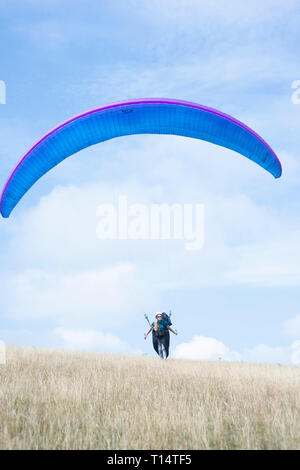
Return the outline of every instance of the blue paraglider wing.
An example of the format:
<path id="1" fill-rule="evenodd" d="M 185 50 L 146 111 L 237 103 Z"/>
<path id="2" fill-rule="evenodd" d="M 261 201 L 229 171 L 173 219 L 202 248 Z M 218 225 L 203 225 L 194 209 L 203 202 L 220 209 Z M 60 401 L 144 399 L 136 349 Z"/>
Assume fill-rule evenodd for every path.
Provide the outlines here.
<path id="1" fill-rule="evenodd" d="M 255 162 L 269 172 L 276 178 L 280 177 L 282 172 L 280 162 L 273 150 L 259 135 L 247 126 L 233 117 L 214 109 L 195 103 L 180 100 L 157 98 L 124 101 L 103 106 L 86 112 L 74 117 L 59 125 L 40 139 L 24 156 L 11 174 L 3 190 L 0 202 L 0 210 L 3 217 L 8 217 L 20 200 L 38 179 L 69 156 L 89 146 L 120 136 L 139 134 L 171 134 L 201 139 L 233 150 Z"/>

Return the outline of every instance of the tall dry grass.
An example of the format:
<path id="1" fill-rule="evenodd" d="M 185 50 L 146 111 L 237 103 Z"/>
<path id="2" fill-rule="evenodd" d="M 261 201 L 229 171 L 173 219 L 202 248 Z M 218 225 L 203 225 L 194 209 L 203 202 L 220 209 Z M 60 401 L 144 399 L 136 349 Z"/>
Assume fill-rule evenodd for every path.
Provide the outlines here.
<path id="1" fill-rule="evenodd" d="M 300 369 L 296 367 L 205 361 L 169 360 L 164 362 L 155 357 L 123 356 L 43 350 L 9 347 L 7 353 L 7 364 L 0 366 L 0 449 L 241 449 L 300 449 Z"/>

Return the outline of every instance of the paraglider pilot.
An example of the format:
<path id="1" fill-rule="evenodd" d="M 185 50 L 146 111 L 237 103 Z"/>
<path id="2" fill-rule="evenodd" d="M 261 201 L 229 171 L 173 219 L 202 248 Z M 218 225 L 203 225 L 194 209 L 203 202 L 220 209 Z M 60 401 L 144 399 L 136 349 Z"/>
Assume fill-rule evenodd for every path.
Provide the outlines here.
<path id="1" fill-rule="evenodd" d="M 155 350 L 161 359 L 166 359 L 169 355 L 169 348 L 170 338 L 169 331 L 176 335 L 179 334 L 171 328 L 172 323 L 169 316 L 165 313 L 157 312 L 155 316 L 155 320 L 150 326 L 149 330 L 145 333 L 144 338 L 146 340 L 149 333 L 152 331 L 153 346 Z"/>

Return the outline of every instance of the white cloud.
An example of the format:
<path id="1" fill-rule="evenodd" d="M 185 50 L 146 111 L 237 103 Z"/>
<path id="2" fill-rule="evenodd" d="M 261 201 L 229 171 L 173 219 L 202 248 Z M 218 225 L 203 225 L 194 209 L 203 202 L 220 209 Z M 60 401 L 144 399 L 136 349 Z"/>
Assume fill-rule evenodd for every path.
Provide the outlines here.
<path id="1" fill-rule="evenodd" d="M 297 340 L 287 346 L 269 346 L 265 344 L 261 344 L 251 348 L 246 348 L 242 353 L 244 360 L 252 362 L 261 362 L 283 364 L 292 364 L 296 365 L 300 364 L 300 341 Z M 283 334 L 290 337 L 299 338 L 300 336 L 300 315 L 299 315 L 284 322 L 283 327 Z"/>
<path id="2" fill-rule="evenodd" d="M 147 139 L 144 145 L 141 138 L 135 141 L 138 145 L 131 147 L 129 159 L 126 144 L 114 156 L 114 165 L 120 165 L 121 171 L 127 163 L 140 173 L 141 180 L 110 176 L 112 183 L 73 185 L 56 187 L 35 206 L 12 219 L 9 228 L 12 234 L 10 252 L 6 251 L 6 258 L 19 267 L 18 273 L 4 280 L 4 284 L 9 284 L 9 300 L 6 310 L 17 316 L 41 317 L 41 310 L 44 316 L 56 318 L 64 312 L 65 318 L 79 318 L 84 310 L 90 319 L 111 312 L 118 318 L 117 312 L 121 305 L 128 306 L 126 311 L 139 309 L 151 299 L 158 299 L 162 290 L 168 288 L 242 284 L 276 286 L 300 284 L 300 259 L 297 253 L 300 229 L 291 215 L 280 216 L 279 210 L 244 193 L 242 188 L 245 172 L 253 182 L 261 169 L 248 168 L 249 162 L 241 157 L 235 159 L 231 151 L 199 144 L 191 139 L 177 138 L 173 143 L 170 137 L 156 140 Z M 97 218 L 96 209 L 100 202 L 117 202 L 119 194 L 127 194 L 129 202 L 139 202 L 147 204 L 160 202 L 205 203 L 205 243 L 203 249 L 191 255 L 184 248 L 184 241 L 100 241 L 96 235 Z M 261 175 L 261 184 L 256 185 L 256 192 L 262 199 L 268 180 Z M 229 184 L 225 174 L 236 168 L 236 186 Z M 220 164 L 220 174 L 210 162 L 214 159 Z M 204 183 L 199 187 L 198 170 Z M 189 155 L 189 161 L 183 158 L 184 151 Z M 103 168 L 104 181 L 108 170 Z M 209 153 L 202 157 L 201 150 Z M 6 291 L 3 296 L 3 302 L 8 295 Z"/>
<path id="3" fill-rule="evenodd" d="M 298 77 L 298 67 L 291 44 L 297 44 L 299 16 L 296 0 L 237 1 L 166 0 L 114 2 L 101 9 L 103 22 L 99 29 L 98 2 L 89 2 L 90 8 L 73 9 L 65 22 L 60 17 L 66 3 L 57 9 L 56 0 L 50 20 L 21 14 L 10 27 L 23 36 L 25 44 L 51 51 L 52 45 L 60 51 L 77 41 L 92 47 L 82 63 L 89 76 L 61 74 L 56 85 L 58 101 L 75 110 L 114 100 L 144 96 L 178 97 L 213 106 L 235 115 L 259 132 L 277 150 L 281 145 L 284 177 L 276 182 L 253 163 L 227 150 L 193 140 L 158 136 L 125 138 L 98 146 L 65 162 L 48 175 L 30 193 L 34 201 L 54 183 L 72 180 L 73 186 L 57 187 L 30 210 L 20 211 L 0 227 L 11 237 L 11 245 L 1 236 L 1 309 L 18 318 L 51 319 L 62 326 L 77 324 L 113 323 L 157 301 L 163 289 L 212 285 L 248 285 L 281 287 L 300 284 L 298 245 L 300 228 L 291 206 L 298 194 L 289 192 L 300 179 L 299 159 L 291 153 L 293 139 L 296 147 L 300 115 L 299 108 L 290 103 L 290 82 Z M 164 198 L 173 202 L 197 202 L 206 204 L 205 249 L 191 257 L 180 243 L 100 243 L 96 236 L 96 208 L 99 203 L 114 200 L 119 193 L 126 193 L 136 202 L 164 202 Z M 1 171 L 3 176 L 8 172 L 10 159 L 23 152 L 36 132 L 37 121 L 26 127 L 13 121 L 10 128 L 4 123 Z M 289 350 L 261 345 L 249 350 L 249 357 L 276 360 L 292 354 L 297 361 L 298 348 L 296 340 Z M 298 340 L 298 316 L 285 324 L 286 334 Z M 212 337 L 210 347 L 206 344 L 208 354 L 231 350 Z M 52 121 L 60 110 L 49 102 L 46 120 Z M 99 57 L 103 55 L 99 44 L 107 50 L 102 62 L 94 60 L 93 45 L 98 46 Z M 80 14 L 87 11 L 90 21 Z M 55 57 L 60 63 L 66 59 Z M 36 6 L 36 0 L 27 3 Z"/>
<path id="4" fill-rule="evenodd" d="M 125 320 L 125 318 L 134 316 L 138 310 L 142 308 L 142 304 L 148 297 L 146 290 L 139 280 L 134 265 L 127 263 L 107 267 L 93 271 L 86 271 L 63 273 L 56 272 L 52 273 L 40 270 L 28 270 L 9 279 L 7 286 L 8 290 L 8 296 L 6 310 L 10 316 L 19 319 L 35 319 L 39 321 L 50 319 L 54 321 L 59 321 L 61 325 L 78 325 L 83 326 L 89 324 L 116 325 Z"/>
<path id="5" fill-rule="evenodd" d="M 238 352 L 232 351 L 221 342 L 214 338 L 210 337 L 194 336 L 190 342 L 186 343 L 179 344 L 175 349 L 173 355 L 176 359 L 209 360 L 217 360 L 219 359 L 232 361 L 233 360 L 239 360 L 242 358 Z"/>
<path id="6" fill-rule="evenodd" d="M 239 265 L 237 269 L 225 274 L 228 281 L 238 284 L 259 285 L 272 287 L 276 286 L 278 287 L 300 285 L 300 254 L 297 248 L 297 239 L 299 240 L 295 233 L 277 242 L 272 241 L 237 247 L 235 251 L 235 256 L 239 258 Z"/>
<path id="7" fill-rule="evenodd" d="M 291 358 L 291 362 L 296 365 L 300 365 L 300 341 L 296 341 L 292 343 L 291 347 L 292 351 Z"/>
<path id="8" fill-rule="evenodd" d="M 294 341 L 291 345 L 284 347 L 273 347 L 263 344 L 258 345 L 252 348 L 247 348 L 240 352 L 232 350 L 223 343 L 215 338 L 211 337 L 196 336 L 195 335 L 192 340 L 186 343 L 179 344 L 175 349 L 172 356 L 178 359 L 203 360 L 215 360 L 238 361 L 254 362 L 261 363 L 292 364 L 296 365 L 300 364 L 300 341 Z"/>
<path id="9" fill-rule="evenodd" d="M 76 330 L 72 329 L 56 328 L 53 332 L 63 340 L 63 347 L 68 349 L 81 350 L 88 350 L 121 354 L 141 354 L 141 351 L 133 348 L 119 338 L 109 333 L 104 333 L 101 331 L 89 329 L 80 329 Z"/>
<path id="10" fill-rule="evenodd" d="M 243 356 L 246 361 L 253 362 L 277 363 L 281 363 L 286 364 L 291 362 L 291 353 L 290 348 L 280 347 L 271 347 L 264 344 L 259 345 L 245 350 Z"/>
<path id="11" fill-rule="evenodd" d="M 234 54 L 231 49 L 211 56 L 207 55 L 200 60 L 195 55 L 183 57 L 180 62 L 165 63 L 165 62 L 142 66 L 138 63 L 126 63 L 110 65 L 106 68 L 100 67 L 95 67 L 88 77 L 80 77 L 67 87 L 68 92 L 85 106 L 96 101 L 104 103 L 126 99 L 149 97 L 163 97 L 187 99 L 220 109 L 225 112 L 231 113 L 252 126 L 258 125 L 257 131 L 271 130 L 270 117 L 273 107 L 276 112 L 277 120 L 272 120 L 275 124 L 279 119 L 281 124 L 286 120 L 290 121 L 288 112 L 280 113 L 282 106 L 288 104 L 291 114 L 296 111 L 290 101 L 291 91 L 289 87 L 291 77 L 297 77 L 298 70 L 296 65 L 291 62 L 292 58 L 287 55 L 269 56 L 268 50 L 264 51 L 259 44 L 235 46 Z M 279 82 L 287 82 L 286 94 L 281 101 L 276 93 L 270 95 L 270 89 Z M 252 95 L 252 102 L 248 104 L 249 88 L 253 88 Z M 232 100 L 232 94 L 239 96 L 239 100 Z M 246 110 L 241 105 L 241 101 L 248 105 Z M 269 104 L 266 116 L 264 103 Z M 166 77 L 176 77 L 176 80 L 166 80 Z"/>
<path id="12" fill-rule="evenodd" d="M 272 21 L 276 18 L 282 18 L 283 15 L 289 15 L 292 8 L 297 6 L 297 0 L 266 0 L 262 2 L 258 0 L 254 0 L 250 3 L 242 3 L 238 0 L 214 0 L 210 2 L 203 0 L 166 0 L 162 2 L 159 0 L 153 0 L 149 5 L 149 2 L 142 2 L 138 0 L 129 0 L 127 4 L 131 6 L 135 6 L 143 4 L 143 8 L 138 8 L 137 12 L 138 14 L 147 16 L 152 13 L 151 19 L 155 18 L 158 21 L 168 21 L 176 19 L 182 22 L 186 25 L 187 21 L 194 26 L 199 22 L 199 15 L 201 15 L 201 23 L 207 23 L 208 19 L 224 26 L 238 23 L 243 24 L 259 23 L 263 21 Z"/>
<path id="13" fill-rule="evenodd" d="M 285 347 L 273 347 L 263 344 L 261 344 L 255 347 L 247 349 L 243 352 L 243 356 L 246 361 L 255 362 L 273 363 L 282 364 L 287 364 L 300 365 L 300 341 L 296 341 Z"/>
<path id="14" fill-rule="evenodd" d="M 298 315 L 294 317 L 287 320 L 286 321 L 284 324 L 283 329 L 284 334 L 289 337 L 294 338 L 300 338 L 300 315 Z"/>
<path id="15" fill-rule="evenodd" d="M 30 347 L 53 349 L 69 349 L 81 351 L 90 351 L 123 354 L 142 354 L 141 350 L 133 347 L 115 335 L 108 332 L 104 332 L 98 329 L 94 329 L 86 327 L 74 328 L 72 323 L 72 327 L 58 327 L 51 330 L 46 328 L 37 330 L 31 329 L 0 329 L 0 349 L 2 344 L 13 345 L 20 345 Z"/>

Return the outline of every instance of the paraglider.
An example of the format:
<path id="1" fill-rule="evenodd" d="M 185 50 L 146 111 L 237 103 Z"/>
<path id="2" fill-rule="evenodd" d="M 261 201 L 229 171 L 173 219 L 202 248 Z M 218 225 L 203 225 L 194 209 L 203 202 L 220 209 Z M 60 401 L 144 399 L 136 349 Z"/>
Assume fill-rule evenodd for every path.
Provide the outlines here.
<path id="1" fill-rule="evenodd" d="M 149 330 L 144 334 L 144 339 L 146 340 L 149 333 L 152 331 L 152 337 L 153 347 L 161 359 L 167 359 L 169 355 L 170 336 L 169 331 L 176 335 L 178 334 L 176 329 L 175 332 L 171 327 L 172 324 L 171 319 L 171 311 L 169 315 L 164 312 L 157 312 L 155 316 L 155 321 L 151 324 L 147 316 L 146 314 L 145 316 L 150 326 Z"/>
<path id="2" fill-rule="evenodd" d="M 26 192 L 34 185 L 36 181 L 69 156 L 89 146 L 120 136 L 139 134 L 172 134 L 204 140 L 235 151 L 253 161 L 277 178 L 281 176 L 282 171 L 280 161 L 269 145 L 254 131 L 238 120 L 220 111 L 192 102 L 174 99 L 156 98 L 148 98 L 123 101 L 102 106 L 83 113 L 69 119 L 51 130 L 29 149 L 12 172 L 3 189 L 0 201 L 0 211 L 3 217 L 7 218 Z"/>

